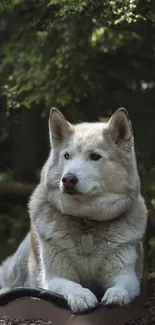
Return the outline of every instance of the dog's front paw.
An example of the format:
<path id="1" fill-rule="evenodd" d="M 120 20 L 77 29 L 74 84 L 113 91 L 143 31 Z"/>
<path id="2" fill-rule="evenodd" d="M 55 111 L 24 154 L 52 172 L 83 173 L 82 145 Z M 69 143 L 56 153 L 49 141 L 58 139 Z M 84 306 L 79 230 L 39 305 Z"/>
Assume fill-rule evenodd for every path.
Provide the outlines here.
<path id="1" fill-rule="evenodd" d="M 96 297 L 95 296 L 89 289 L 83 288 L 79 288 L 74 291 L 75 292 L 70 293 L 67 300 L 68 300 L 68 303 L 72 311 L 77 313 L 78 312 L 82 312 L 86 310 L 86 309 L 93 308 L 97 305 L 98 302 Z"/>
<path id="2" fill-rule="evenodd" d="M 4 289 L 0 289 L 0 295 L 7 293 L 12 290 L 10 289 L 12 288 L 2 288 Z"/>
<path id="3" fill-rule="evenodd" d="M 122 306 L 128 304 L 130 301 L 128 293 L 125 289 L 117 287 L 110 287 L 105 293 L 102 299 L 102 303 L 104 303 L 106 305 L 117 305 Z"/>

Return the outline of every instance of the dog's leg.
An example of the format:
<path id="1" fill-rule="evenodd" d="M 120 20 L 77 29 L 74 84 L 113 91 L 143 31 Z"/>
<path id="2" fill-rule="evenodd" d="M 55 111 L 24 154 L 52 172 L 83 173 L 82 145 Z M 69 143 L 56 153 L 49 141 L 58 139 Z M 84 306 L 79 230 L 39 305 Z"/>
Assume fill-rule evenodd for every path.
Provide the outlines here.
<path id="1" fill-rule="evenodd" d="M 69 306 L 73 312 L 81 312 L 89 308 L 95 307 L 98 301 L 94 294 L 88 289 L 82 287 L 80 283 L 80 279 L 78 274 L 80 273 L 78 269 L 74 268 L 74 264 L 71 259 L 68 258 L 68 256 L 63 248 L 61 249 L 53 244 L 51 240 L 42 241 L 42 247 L 41 262 L 40 269 L 41 267 L 42 286 L 43 288 L 51 291 L 61 295 L 67 300 Z"/>
<path id="2" fill-rule="evenodd" d="M 140 283 L 139 274 L 136 275 L 136 268 L 135 270 L 137 257 L 136 247 L 127 245 L 127 247 L 123 247 L 119 250 L 115 252 L 115 254 L 108 257 L 105 268 L 103 273 L 104 277 L 105 288 L 107 289 L 102 299 L 102 302 L 107 305 L 112 304 L 125 305 L 132 301 L 135 297 L 139 295 L 140 291 Z"/>
<path id="3" fill-rule="evenodd" d="M 137 277 L 134 271 L 132 271 L 127 273 L 126 274 L 124 269 L 124 273 L 119 275 L 115 277 L 113 281 L 114 285 L 108 289 L 106 291 L 102 299 L 102 302 L 106 305 L 112 304 L 116 304 L 122 306 L 129 303 L 133 299 L 140 294 L 140 282 Z"/>
<path id="4" fill-rule="evenodd" d="M 80 284 L 77 283 L 64 278 L 58 278 L 58 277 L 50 280 L 48 284 L 46 284 L 46 289 L 61 295 L 67 300 L 68 304 L 73 312 L 81 312 L 89 308 L 94 308 L 97 304 L 98 303 L 97 299 L 93 293 L 88 289 L 87 288 L 83 288 Z"/>

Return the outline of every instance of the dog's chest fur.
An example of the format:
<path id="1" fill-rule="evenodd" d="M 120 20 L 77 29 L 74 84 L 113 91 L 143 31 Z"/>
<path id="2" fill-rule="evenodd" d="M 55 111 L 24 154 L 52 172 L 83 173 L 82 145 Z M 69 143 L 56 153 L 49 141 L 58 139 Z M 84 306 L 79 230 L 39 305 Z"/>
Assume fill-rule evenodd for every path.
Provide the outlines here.
<path id="1" fill-rule="evenodd" d="M 60 251 L 64 251 L 72 258 L 79 256 L 81 260 L 81 257 L 86 258 L 86 256 L 90 258 L 94 254 L 100 254 L 102 249 L 102 257 L 107 255 L 109 251 L 114 249 L 114 246 L 118 245 L 116 238 L 112 238 L 111 230 L 112 228 L 108 222 L 100 222 L 83 219 L 78 219 L 77 217 L 73 217 L 60 215 L 54 220 L 48 223 L 44 222 L 44 226 L 42 224 L 39 232 L 41 236 L 43 241 L 49 242 L 51 247 L 56 247 Z M 82 237 L 87 235 L 91 235 L 93 239 L 93 245 L 92 252 L 88 253 L 85 252 L 82 245 Z M 44 227 L 46 228 L 46 231 L 44 233 Z"/>
<path id="2" fill-rule="evenodd" d="M 85 221 L 76 217 L 73 217 L 61 215 L 57 215 L 52 221 L 44 218 L 41 223 L 37 224 L 38 232 L 39 232 L 42 244 L 42 255 L 44 262 L 45 268 L 51 268 L 52 272 L 64 277 L 65 275 L 74 281 L 79 282 L 84 286 L 91 288 L 94 292 L 99 290 L 101 275 L 106 274 L 105 281 L 106 282 L 111 268 L 113 268 L 115 263 L 118 267 L 120 263 L 111 257 L 116 254 L 119 261 L 119 254 L 123 259 L 123 251 L 125 251 L 124 244 L 126 240 L 125 235 L 118 232 L 116 237 L 116 228 L 120 226 L 115 221 L 109 222 Z M 93 249 L 91 253 L 85 253 L 82 244 L 82 235 L 90 234 L 93 239 Z M 127 242 L 125 246 L 128 246 Z M 104 283 L 103 279 L 101 283 Z M 110 267 L 108 262 L 110 262 Z"/>

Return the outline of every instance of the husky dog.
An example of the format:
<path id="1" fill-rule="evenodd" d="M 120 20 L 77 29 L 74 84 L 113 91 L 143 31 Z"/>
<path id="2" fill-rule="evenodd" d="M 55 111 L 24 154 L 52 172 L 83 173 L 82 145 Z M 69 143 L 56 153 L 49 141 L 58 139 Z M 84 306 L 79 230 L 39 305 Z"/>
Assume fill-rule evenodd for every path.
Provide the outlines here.
<path id="1" fill-rule="evenodd" d="M 61 295 L 67 300 L 70 307 L 74 312 L 80 312 L 97 305 L 99 297 L 104 304 L 117 304 L 121 306 L 127 304 L 139 294 L 143 265 L 143 258 L 141 244 L 147 223 L 147 210 L 143 199 L 140 193 L 140 185 L 135 156 L 133 134 L 127 111 L 123 108 L 117 110 L 107 123 L 82 123 L 72 126 L 57 109 L 53 108 L 50 113 L 49 126 L 51 149 L 49 157 L 42 170 L 40 182 L 31 197 L 29 204 L 30 221 L 31 221 L 30 231 L 13 256 L 4 261 L 0 269 L 0 284 L 2 291 L 10 288 L 22 286 L 47 289 Z"/>

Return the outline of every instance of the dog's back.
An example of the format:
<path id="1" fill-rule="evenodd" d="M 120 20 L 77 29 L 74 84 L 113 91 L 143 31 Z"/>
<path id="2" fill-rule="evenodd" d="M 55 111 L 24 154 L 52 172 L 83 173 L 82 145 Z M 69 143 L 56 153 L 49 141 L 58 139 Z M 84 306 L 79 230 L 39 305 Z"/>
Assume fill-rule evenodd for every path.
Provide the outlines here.
<path id="1" fill-rule="evenodd" d="M 28 286 L 29 283 L 28 278 L 28 259 L 30 248 L 30 234 L 28 234 L 19 246 L 16 252 L 11 256 L 6 259 L 2 264 L 0 268 L 0 288 L 10 288 Z"/>

